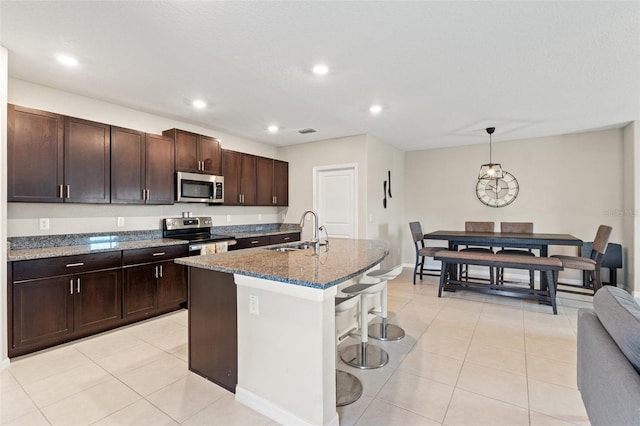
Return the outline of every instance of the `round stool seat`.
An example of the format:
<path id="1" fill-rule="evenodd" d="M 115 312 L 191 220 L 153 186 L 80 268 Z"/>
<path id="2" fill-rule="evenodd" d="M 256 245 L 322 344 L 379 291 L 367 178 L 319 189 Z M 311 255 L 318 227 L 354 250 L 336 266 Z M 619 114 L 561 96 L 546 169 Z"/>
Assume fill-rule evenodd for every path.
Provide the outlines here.
<path id="1" fill-rule="evenodd" d="M 336 370 L 336 407 L 344 406 L 352 403 L 359 399 L 363 392 L 363 387 L 361 381 L 356 377 L 354 375 L 344 371 Z"/>
<path id="2" fill-rule="evenodd" d="M 338 313 L 347 311 L 351 309 L 357 305 L 360 299 L 355 295 L 350 295 L 345 297 L 335 296 L 335 312 Z"/>
<path id="3" fill-rule="evenodd" d="M 368 277 L 381 279 L 382 280 L 390 280 L 394 279 L 402 273 L 403 267 L 401 266 L 394 269 L 388 270 L 387 269 L 383 270 L 383 269 L 372 271 L 366 274 Z"/>

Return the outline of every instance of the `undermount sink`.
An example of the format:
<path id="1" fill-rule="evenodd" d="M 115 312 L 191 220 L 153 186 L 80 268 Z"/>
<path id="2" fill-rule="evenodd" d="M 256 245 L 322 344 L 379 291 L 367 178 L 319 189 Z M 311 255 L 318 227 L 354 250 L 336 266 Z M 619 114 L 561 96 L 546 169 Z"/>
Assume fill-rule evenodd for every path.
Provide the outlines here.
<path id="1" fill-rule="evenodd" d="M 266 249 L 268 249 L 269 250 L 283 252 L 302 250 L 306 249 L 313 248 L 313 244 L 310 242 L 299 242 L 297 243 L 289 244 L 285 246 L 271 247 Z"/>

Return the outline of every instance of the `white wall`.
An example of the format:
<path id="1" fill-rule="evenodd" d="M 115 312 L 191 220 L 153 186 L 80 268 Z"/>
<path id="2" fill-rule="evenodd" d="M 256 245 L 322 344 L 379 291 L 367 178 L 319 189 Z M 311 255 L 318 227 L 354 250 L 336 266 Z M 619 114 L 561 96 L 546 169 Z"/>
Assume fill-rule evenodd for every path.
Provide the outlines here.
<path id="1" fill-rule="evenodd" d="M 624 208 L 621 213 L 625 230 L 622 242 L 624 251 L 624 260 L 625 286 L 629 291 L 634 292 L 635 298 L 640 298 L 640 287 L 635 284 L 635 273 L 640 267 L 640 260 L 634 254 L 640 252 L 640 198 L 638 180 L 638 164 L 640 164 L 640 122 L 636 121 L 626 126 L 623 132 L 623 146 L 624 158 L 623 163 L 624 177 L 623 181 L 624 195 Z"/>
<path id="2" fill-rule="evenodd" d="M 623 243 L 624 227 L 621 212 L 624 208 L 623 191 L 623 133 L 621 129 L 523 140 L 493 144 L 493 160 L 501 163 L 504 169 L 514 174 L 520 184 L 520 192 L 513 204 L 502 208 L 491 208 L 484 205 L 475 197 L 475 186 L 480 165 L 487 162 L 489 153 L 488 144 L 433 150 L 405 152 L 405 167 L 406 197 L 405 222 L 419 220 L 425 232 L 441 229 L 462 229 L 466 220 L 494 221 L 498 230 L 500 221 L 534 221 L 534 232 L 568 233 L 587 241 L 593 241 L 598 225 L 605 224 L 614 227 L 610 242 Z M 403 253 L 405 263 L 413 264 L 415 251 L 407 228 Z M 577 249 L 569 247 L 549 247 L 550 254 L 558 253 L 577 254 Z M 579 274 L 563 272 L 561 277 L 568 281 L 579 280 Z"/>
<path id="3" fill-rule="evenodd" d="M 404 219 L 405 194 L 404 187 L 404 152 L 384 143 L 372 136 L 367 135 L 367 199 L 366 238 L 388 241 L 391 245 L 390 255 L 382 262 L 382 268 L 393 268 L 403 263 L 402 249 L 403 245 L 402 239 L 405 235 L 403 227 L 408 227 Z M 391 171 L 391 187 L 392 197 L 387 194 L 387 209 L 383 205 L 384 190 L 383 183 L 389 179 L 388 172 Z"/>
<path id="4" fill-rule="evenodd" d="M 9 361 L 8 357 L 7 330 L 6 322 L 7 314 L 6 292 L 7 286 L 7 252 L 6 248 L 7 226 L 7 112 L 6 101 L 7 97 L 8 69 L 8 50 L 4 47 L 0 45 L 0 284 L 0 370 L 8 365 Z"/>
<path id="5" fill-rule="evenodd" d="M 9 203 L 8 210 L 8 237 L 18 236 L 134 230 L 160 229 L 161 218 L 180 216 L 182 211 L 190 211 L 195 215 L 205 215 L 214 217 L 214 225 L 229 225 L 255 223 L 270 223 L 279 222 L 287 208 L 261 207 L 211 206 L 199 204 L 177 204 L 168 206 L 61 204 Z M 277 147 L 248 140 L 216 130 L 145 113 L 128 108 L 65 92 L 15 79 L 8 79 L 8 102 L 19 105 L 157 134 L 174 127 L 220 138 L 223 148 L 279 159 Z M 50 218 L 50 229 L 40 231 L 38 225 L 38 218 Z M 125 218 L 125 227 L 117 227 L 115 219 L 119 216 Z M 227 222 L 227 215 L 231 215 L 231 220 Z"/>
<path id="6" fill-rule="evenodd" d="M 280 148 L 280 158 L 289 162 L 289 207 L 284 222 L 298 222 L 303 212 L 313 208 L 313 168 L 317 166 L 326 166 L 353 163 L 357 163 L 358 171 L 358 238 L 366 238 L 367 232 L 366 226 L 367 202 L 367 137 L 361 135 L 288 146 Z M 312 235 L 310 229 L 303 229 L 303 239 L 310 239 Z"/>

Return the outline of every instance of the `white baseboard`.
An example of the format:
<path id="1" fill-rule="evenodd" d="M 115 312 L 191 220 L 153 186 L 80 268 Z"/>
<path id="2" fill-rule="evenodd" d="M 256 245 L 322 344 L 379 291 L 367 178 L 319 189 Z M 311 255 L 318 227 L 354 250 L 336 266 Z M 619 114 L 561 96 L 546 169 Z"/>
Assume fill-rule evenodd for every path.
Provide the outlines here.
<path id="1" fill-rule="evenodd" d="M 0 371 L 4 370 L 6 368 L 10 365 L 10 359 L 8 358 L 6 358 L 1 361 L 0 362 Z"/>
<path id="2" fill-rule="evenodd" d="M 283 425 L 290 425 L 311 426 L 312 424 L 279 406 L 237 385 L 236 387 L 235 400 L 245 405 Z M 339 426 L 339 419 L 337 411 L 334 417 L 328 422 L 324 424 L 327 426 Z"/>

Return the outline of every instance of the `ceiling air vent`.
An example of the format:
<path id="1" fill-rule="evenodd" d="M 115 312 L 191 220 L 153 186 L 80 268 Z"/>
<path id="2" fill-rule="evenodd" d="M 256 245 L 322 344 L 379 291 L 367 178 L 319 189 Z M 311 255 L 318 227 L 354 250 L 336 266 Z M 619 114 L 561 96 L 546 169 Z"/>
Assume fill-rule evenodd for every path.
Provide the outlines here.
<path id="1" fill-rule="evenodd" d="M 299 130 L 300 135 L 301 134 L 306 134 L 313 133 L 317 132 L 317 130 L 312 128 L 307 128 Z"/>

